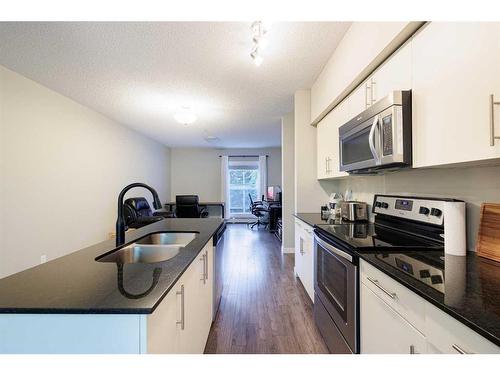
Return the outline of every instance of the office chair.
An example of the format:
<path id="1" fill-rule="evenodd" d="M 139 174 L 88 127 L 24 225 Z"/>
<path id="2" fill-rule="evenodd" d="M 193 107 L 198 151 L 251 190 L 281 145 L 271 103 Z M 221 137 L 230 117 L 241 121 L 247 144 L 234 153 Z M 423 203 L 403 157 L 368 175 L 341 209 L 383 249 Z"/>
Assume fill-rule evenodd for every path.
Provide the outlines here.
<path id="1" fill-rule="evenodd" d="M 143 197 L 136 197 L 125 200 L 124 204 L 124 208 L 125 222 L 128 227 L 133 228 L 139 228 L 152 223 L 169 217 L 173 217 L 173 214 L 170 212 L 161 212 L 159 211 L 153 212 L 147 200 Z"/>
<path id="2" fill-rule="evenodd" d="M 177 195 L 176 197 L 175 216 L 178 218 L 204 218 L 208 217 L 208 213 L 205 207 L 199 207 L 199 199 L 197 195 Z"/>
<path id="3" fill-rule="evenodd" d="M 260 225 L 264 225 L 266 228 L 269 223 L 264 221 L 261 221 L 265 216 L 269 214 L 269 209 L 265 208 L 262 201 L 256 201 L 254 202 L 251 196 L 251 194 L 247 194 L 249 195 L 250 203 L 250 210 L 253 216 L 254 215 L 257 219 L 258 220 L 252 223 L 248 223 L 248 225 L 252 230 L 256 225 L 258 230 Z"/>

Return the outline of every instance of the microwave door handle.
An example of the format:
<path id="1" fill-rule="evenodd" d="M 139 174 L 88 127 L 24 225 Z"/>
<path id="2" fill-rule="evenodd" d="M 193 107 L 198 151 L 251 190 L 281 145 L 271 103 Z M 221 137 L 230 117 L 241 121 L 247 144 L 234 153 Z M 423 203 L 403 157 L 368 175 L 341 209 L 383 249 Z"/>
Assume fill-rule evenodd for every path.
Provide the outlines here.
<path id="1" fill-rule="evenodd" d="M 372 124 L 369 135 L 369 146 L 372 154 L 378 166 L 380 164 L 380 160 L 376 149 L 374 137 L 375 137 L 375 130 L 378 124 L 379 120 L 379 116 L 377 115 L 376 115 Z"/>

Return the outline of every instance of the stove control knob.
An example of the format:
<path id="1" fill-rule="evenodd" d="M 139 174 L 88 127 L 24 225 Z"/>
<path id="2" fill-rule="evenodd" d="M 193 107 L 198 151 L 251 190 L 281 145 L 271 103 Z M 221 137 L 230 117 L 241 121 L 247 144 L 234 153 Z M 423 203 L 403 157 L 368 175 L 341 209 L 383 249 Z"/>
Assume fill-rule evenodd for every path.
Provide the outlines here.
<path id="1" fill-rule="evenodd" d="M 432 208 L 430 212 L 431 215 L 433 216 L 440 217 L 442 215 L 442 211 L 441 210 L 436 208 Z"/>
<path id="2" fill-rule="evenodd" d="M 381 202 L 377 201 L 375 204 L 375 207 L 381 207 L 382 203 L 381 205 Z"/>
<path id="3" fill-rule="evenodd" d="M 419 209 L 419 213 L 424 215 L 428 215 L 430 211 L 429 208 L 421 206 Z"/>
<path id="4" fill-rule="evenodd" d="M 382 202 L 381 205 L 382 208 L 387 209 L 389 207 L 388 203 L 384 202 Z"/>

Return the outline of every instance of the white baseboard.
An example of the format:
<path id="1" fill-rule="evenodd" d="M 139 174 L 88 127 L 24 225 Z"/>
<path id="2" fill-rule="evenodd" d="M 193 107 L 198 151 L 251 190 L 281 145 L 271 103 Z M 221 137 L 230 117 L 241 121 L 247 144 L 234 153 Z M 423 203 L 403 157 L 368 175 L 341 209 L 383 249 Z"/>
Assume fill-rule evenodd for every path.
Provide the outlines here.
<path id="1" fill-rule="evenodd" d="M 281 249 L 282 253 L 293 253 L 295 252 L 295 248 L 291 247 L 292 248 L 287 247 L 283 247 L 283 245 Z"/>

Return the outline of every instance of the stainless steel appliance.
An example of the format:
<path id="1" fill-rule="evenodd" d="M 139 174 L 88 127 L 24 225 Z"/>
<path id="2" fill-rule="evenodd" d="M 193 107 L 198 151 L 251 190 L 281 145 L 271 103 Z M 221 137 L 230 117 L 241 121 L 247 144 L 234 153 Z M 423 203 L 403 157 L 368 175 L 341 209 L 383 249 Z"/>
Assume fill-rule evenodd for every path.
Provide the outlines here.
<path id="1" fill-rule="evenodd" d="M 367 203 L 363 202 L 353 201 L 345 201 L 341 203 L 341 216 L 343 220 L 351 221 L 364 221 L 368 220 L 368 207 Z"/>
<path id="2" fill-rule="evenodd" d="M 330 351 L 344 354 L 357 353 L 359 340 L 357 331 L 358 307 L 358 257 L 330 241 L 319 232 L 315 230 L 314 237 L 314 262 L 315 266 L 314 279 L 315 298 L 314 311 L 314 319 Z"/>
<path id="3" fill-rule="evenodd" d="M 378 253 L 381 261 L 420 281 L 439 291 L 443 290 L 444 275 L 440 263 L 440 256 L 444 255 L 444 225 L 443 212 L 444 202 L 452 199 L 423 198 L 389 195 L 375 195 L 372 209 L 375 216 L 375 223 L 363 222 L 323 224 L 314 227 L 314 286 L 315 292 L 314 315 L 315 321 L 331 353 L 356 353 L 360 352 L 359 341 L 360 334 L 359 321 L 359 278 L 358 273 L 359 255 Z M 429 265 L 434 263 L 434 268 Z"/>
<path id="4" fill-rule="evenodd" d="M 412 160 L 412 144 L 411 91 L 393 91 L 390 95 L 378 101 L 360 114 L 339 128 L 340 170 L 358 174 L 369 173 L 376 173 L 384 169 L 411 166 Z"/>

